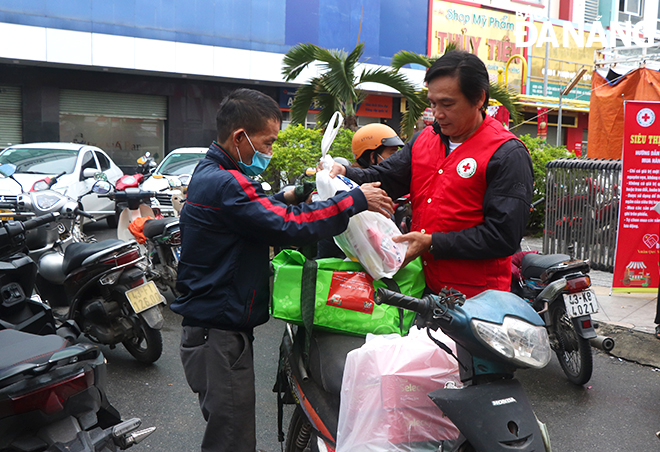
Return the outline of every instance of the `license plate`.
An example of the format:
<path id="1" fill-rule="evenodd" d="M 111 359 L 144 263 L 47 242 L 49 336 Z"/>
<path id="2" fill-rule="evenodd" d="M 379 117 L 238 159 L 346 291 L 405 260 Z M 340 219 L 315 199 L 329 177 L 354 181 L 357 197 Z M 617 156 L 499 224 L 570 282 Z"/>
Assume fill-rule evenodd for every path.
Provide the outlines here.
<path id="1" fill-rule="evenodd" d="M 13 211 L 9 210 L 0 210 L 0 220 L 3 221 L 8 221 L 13 220 L 15 215 Z M 10 214 L 9 216 L 3 215 L 1 214 Z"/>
<path id="2" fill-rule="evenodd" d="M 592 314 L 598 312 L 598 304 L 595 293 L 590 289 L 581 292 L 568 294 L 563 294 L 567 315 L 571 318 Z"/>
<path id="3" fill-rule="evenodd" d="M 148 283 L 126 291 L 126 295 L 130 304 L 136 313 L 139 313 L 149 308 L 162 303 L 162 296 L 153 281 L 146 282 Z"/>

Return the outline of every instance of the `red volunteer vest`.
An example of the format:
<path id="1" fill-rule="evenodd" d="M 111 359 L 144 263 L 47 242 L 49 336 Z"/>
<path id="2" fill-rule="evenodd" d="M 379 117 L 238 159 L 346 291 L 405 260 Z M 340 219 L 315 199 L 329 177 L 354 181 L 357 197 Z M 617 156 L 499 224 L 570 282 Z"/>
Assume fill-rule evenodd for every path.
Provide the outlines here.
<path id="1" fill-rule="evenodd" d="M 427 127 L 418 137 L 413 146 L 411 172 L 412 230 L 424 233 L 460 231 L 483 223 L 483 200 L 487 186 L 486 171 L 488 163 L 495 152 L 502 144 L 516 137 L 487 115 L 482 124 L 476 132 L 448 156 L 445 158 L 445 147 L 438 134 L 433 133 L 433 127 Z M 436 293 L 445 286 L 457 289 L 470 298 L 488 289 L 510 291 L 511 257 L 479 260 L 447 259 L 435 260 L 430 253 L 424 253 L 422 257 L 427 285 Z"/>

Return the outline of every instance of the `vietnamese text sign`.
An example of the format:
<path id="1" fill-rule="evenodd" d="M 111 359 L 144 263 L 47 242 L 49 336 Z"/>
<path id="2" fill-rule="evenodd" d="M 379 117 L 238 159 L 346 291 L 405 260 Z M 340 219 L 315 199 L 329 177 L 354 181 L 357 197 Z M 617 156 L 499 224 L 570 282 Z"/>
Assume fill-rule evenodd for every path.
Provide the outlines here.
<path id="1" fill-rule="evenodd" d="M 660 238 L 660 218 L 653 208 L 660 200 L 660 102 L 626 101 L 624 105 L 624 138 L 622 168 L 622 181 L 613 284 L 613 292 L 656 292 L 658 287 Z"/>
<path id="2" fill-rule="evenodd" d="M 440 56 L 444 54 L 448 43 L 455 43 L 457 48 L 477 55 L 485 64 L 489 73 L 491 81 L 497 81 L 498 69 L 505 70 L 508 60 L 515 55 L 522 55 L 522 50 L 514 44 L 515 13 L 486 8 L 479 5 L 472 6 L 440 0 L 433 0 L 427 50 L 429 56 Z M 522 70 L 522 64 L 519 59 L 513 59 L 509 67 L 508 86 L 520 93 Z"/>
<path id="3" fill-rule="evenodd" d="M 393 97 L 374 95 L 368 95 L 360 105 L 357 111 L 357 116 L 384 118 L 391 118 L 392 116 Z"/>

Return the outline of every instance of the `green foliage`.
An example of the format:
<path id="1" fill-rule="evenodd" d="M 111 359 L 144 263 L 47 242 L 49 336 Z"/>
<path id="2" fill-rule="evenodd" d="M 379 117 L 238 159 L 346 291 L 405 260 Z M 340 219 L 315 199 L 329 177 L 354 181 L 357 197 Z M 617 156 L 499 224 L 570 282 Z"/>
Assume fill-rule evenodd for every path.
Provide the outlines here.
<path id="1" fill-rule="evenodd" d="M 360 89 L 366 83 L 379 83 L 393 88 L 404 96 L 412 108 L 417 108 L 420 117 L 425 107 L 426 102 L 420 103 L 416 94 L 414 85 L 403 74 L 389 68 L 364 69 L 359 66 L 364 50 L 364 43 L 360 43 L 349 53 L 343 50 L 326 49 L 309 43 L 301 43 L 291 48 L 284 56 L 282 72 L 286 81 L 291 81 L 298 77 L 305 68 L 314 63 L 319 64 L 322 74 L 312 78 L 298 89 L 291 108 L 292 123 L 304 123 L 308 110 L 313 103 L 322 109 L 316 114 L 317 121 L 323 126 L 327 125 L 335 111 L 341 111 L 345 119 L 343 127 L 357 130 L 357 120 L 356 115 L 359 105 L 368 94 Z M 403 135 L 411 136 L 414 124 L 408 124 L 408 130 L 402 130 Z"/>
<path id="2" fill-rule="evenodd" d="M 565 158 L 576 158 L 575 152 L 567 150 L 565 146 L 561 146 L 557 147 L 544 144 L 540 138 L 534 138 L 527 134 L 519 137 L 529 151 L 532 159 L 534 175 L 534 189 L 533 202 L 537 201 L 545 197 L 546 187 L 547 163 L 553 160 Z M 544 227 L 545 209 L 544 203 L 540 203 L 535 210 L 531 212 L 528 227 L 529 232 L 536 234 L 542 232 Z"/>
<path id="3" fill-rule="evenodd" d="M 273 145 L 273 156 L 267 169 L 261 176 L 263 180 L 271 184 L 274 192 L 278 192 L 286 185 L 295 183 L 296 179 L 304 175 L 307 168 L 315 168 L 321 157 L 321 143 L 324 131 L 323 129 L 307 129 L 299 124 L 289 126 L 278 134 L 278 138 Z M 354 133 L 347 129 L 340 129 L 329 151 L 333 157 L 344 157 L 353 162 L 351 142 Z"/>

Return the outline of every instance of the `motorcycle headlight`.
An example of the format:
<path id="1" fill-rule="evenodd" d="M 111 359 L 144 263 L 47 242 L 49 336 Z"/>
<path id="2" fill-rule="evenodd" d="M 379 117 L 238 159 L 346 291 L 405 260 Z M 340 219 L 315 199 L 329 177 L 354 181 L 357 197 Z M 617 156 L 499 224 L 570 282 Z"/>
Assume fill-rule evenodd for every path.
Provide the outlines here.
<path id="1" fill-rule="evenodd" d="M 60 198 L 56 195 L 52 193 L 47 193 L 39 194 L 39 193 L 34 196 L 35 202 L 37 206 L 40 210 L 45 211 L 50 209 L 59 202 Z"/>
<path id="2" fill-rule="evenodd" d="M 515 317 L 506 316 L 502 324 L 491 323 L 475 319 L 471 321 L 472 329 L 477 337 L 494 352 L 523 367 L 541 368 L 547 365 L 551 358 L 551 350 L 546 329 L 542 326 L 536 326 Z"/>

